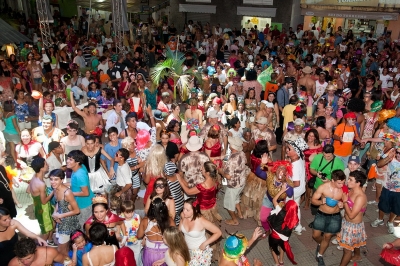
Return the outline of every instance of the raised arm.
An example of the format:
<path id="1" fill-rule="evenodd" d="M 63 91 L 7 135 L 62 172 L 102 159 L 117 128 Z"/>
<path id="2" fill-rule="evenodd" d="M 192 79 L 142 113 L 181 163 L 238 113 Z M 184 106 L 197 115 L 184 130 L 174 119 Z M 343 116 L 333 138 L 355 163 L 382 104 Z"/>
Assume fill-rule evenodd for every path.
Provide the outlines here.
<path id="1" fill-rule="evenodd" d="M 83 117 L 87 117 L 86 116 L 85 112 L 84 112 L 78 108 L 76 107 L 75 103 L 76 102 L 72 100 L 71 102 L 71 106 L 76 113 Z M 74 99 L 73 93 L 74 92 L 70 91 L 70 99 Z"/>

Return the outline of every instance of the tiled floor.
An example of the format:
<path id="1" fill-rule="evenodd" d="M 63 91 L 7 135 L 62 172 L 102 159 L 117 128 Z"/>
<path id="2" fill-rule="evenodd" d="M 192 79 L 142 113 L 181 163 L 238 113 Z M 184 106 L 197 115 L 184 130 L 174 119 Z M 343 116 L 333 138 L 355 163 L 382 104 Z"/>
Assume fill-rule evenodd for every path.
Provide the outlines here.
<path id="1" fill-rule="evenodd" d="M 388 234 L 386 226 L 381 226 L 377 228 L 372 228 L 369 223 L 376 219 L 378 213 L 376 212 L 377 206 L 373 206 L 369 205 L 366 213 L 364 217 L 365 226 L 367 231 L 368 238 L 367 243 L 367 248 L 368 252 L 363 257 L 362 262 L 358 262 L 358 266 L 381 265 L 385 265 L 379 257 L 383 243 L 394 240 L 395 236 Z M 311 238 L 312 230 L 307 226 L 313 219 L 310 211 L 306 211 L 302 208 L 302 216 L 301 221 L 306 230 L 300 237 L 295 234 L 292 234 L 290 241 L 298 265 L 317 265 L 314 256 L 316 246 L 316 242 Z M 33 232 L 38 234 L 40 232 L 38 224 L 34 217 L 32 201 L 31 197 L 25 193 L 27 185 L 22 183 L 20 188 L 15 188 L 19 200 L 24 206 L 18 210 L 17 219 Z M 252 262 L 254 258 L 260 259 L 264 265 L 274 265 L 271 254 L 269 250 L 267 239 L 261 239 L 249 250 L 248 257 Z M 240 220 L 240 226 L 227 226 L 223 221 L 220 226 L 224 236 L 226 236 L 225 229 L 229 232 L 234 232 L 239 231 L 250 238 L 254 229 L 257 225 L 253 219 L 250 218 L 245 220 Z M 336 246 L 330 245 L 324 256 L 325 264 L 329 266 L 339 265 L 342 255 L 342 251 L 337 250 Z M 219 194 L 218 204 L 220 213 L 224 219 L 229 219 L 228 212 L 222 208 L 223 195 Z M 368 188 L 367 193 L 369 200 L 372 200 L 375 192 Z M 137 203 L 137 209 L 143 208 L 143 204 L 140 199 Z M 290 265 L 290 261 L 285 257 L 285 264 Z M 220 242 L 223 243 L 224 239 Z"/>

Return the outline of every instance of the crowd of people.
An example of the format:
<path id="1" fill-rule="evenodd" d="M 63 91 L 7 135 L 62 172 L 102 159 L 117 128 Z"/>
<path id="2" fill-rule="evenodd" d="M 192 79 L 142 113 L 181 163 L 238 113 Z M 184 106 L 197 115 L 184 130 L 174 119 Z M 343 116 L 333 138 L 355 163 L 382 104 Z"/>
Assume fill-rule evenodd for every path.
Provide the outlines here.
<path id="1" fill-rule="evenodd" d="M 260 31 L 256 28 L 238 30 L 190 22 L 180 31 L 163 21 L 138 24 L 124 38 L 125 51 L 117 51 L 111 23 L 93 19 L 89 24 L 84 14 L 80 19 L 58 21 L 52 28 L 52 45 L 45 48 L 33 27 L 28 31 L 34 42 L 25 44 L 19 59 L 14 55 L 1 61 L 0 74 L 2 113 L 0 184 L 0 243 L 0 265 L 50 265 L 54 262 L 78 265 L 154 265 L 249 265 L 244 252 L 260 238 L 267 237 L 275 265 L 283 265 L 284 252 L 292 263 L 296 264 L 289 242 L 292 233 L 302 235 L 301 213 L 310 209 L 315 220 L 308 225 L 317 244 L 315 258 L 319 266 L 325 265 L 323 256 L 331 242 L 343 251 L 342 266 L 362 259 L 360 249 L 366 246 L 367 240 L 363 219 L 367 207 L 378 209 L 377 219 L 371 223 L 372 228 L 386 224 L 388 232 L 399 237 L 400 167 L 400 44 L 387 35 L 354 36 L 352 32 L 332 27 L 302 31 L 302 27 L 278 30 L 267 25 Z M 41 234 L 36 236 L 15 219 L 20 204 L 13 188 L 28 182 L 27 192 L 32 196 L 35 216 L 39 223 Z M 232 234 L 223 242 L 220 222 L 234 227 L 251 217 L 259 224 L 249 241 L 242 234 Z M 168 75 L 157 75 L 164 62 L 185 58 L 181 67 L 190 78 L 186 87 L 176 79 L 182 71 L 168 68 Z M 382 257 L 388 261 L 400 255 L 400 243 L 385 243 Z M 66 121 L 57 111 L 67 108 L 75 120 Z M 216 205 L 221 203 L 231 218 L 224 221 Z M 366 189 L 376 191 L 376 197 L 367 201 Z M 143 205 L 137 211 L 138 197 L 143 197 Z M 18 240 L 15 229 L 27 237 Z M 256 259 L 254 265 L 263 265 Z"/>

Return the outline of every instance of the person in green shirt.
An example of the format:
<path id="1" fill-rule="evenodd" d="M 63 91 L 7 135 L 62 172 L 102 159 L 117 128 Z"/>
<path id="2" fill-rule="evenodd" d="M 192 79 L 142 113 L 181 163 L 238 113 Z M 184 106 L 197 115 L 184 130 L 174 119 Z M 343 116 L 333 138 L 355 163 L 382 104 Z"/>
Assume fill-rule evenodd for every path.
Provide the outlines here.
<path id="1" fill-rule="evenodd" d="M 24 46 L 23 50 L 22 48 L 20 54 L 24 61 L 26 61 L 27 57 L 27 56 L 31 51 L 31 50 L 28 43 L 25 43 Z"/>

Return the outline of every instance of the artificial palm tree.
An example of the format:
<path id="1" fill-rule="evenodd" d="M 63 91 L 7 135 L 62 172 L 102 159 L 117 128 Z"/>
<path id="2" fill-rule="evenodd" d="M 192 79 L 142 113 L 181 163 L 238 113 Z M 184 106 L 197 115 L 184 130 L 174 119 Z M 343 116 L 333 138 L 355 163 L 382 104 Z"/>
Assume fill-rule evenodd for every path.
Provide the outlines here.
<path id="1" fill-rule="evenodd" d="M 167 45 L 166 58 L 163 62 L 160 62 L 149 72 L 154 85 L 159 86 L 161 78 L 167 76 L 172 78 L 174 82 L 174 98 L 176 101 L 177 97 L 176 93 L 178 89 L 182 101 L 188 100 L 189 92 L 189 87 L 194 78 L 196 78 L 201 82 L 201 77 L 194 66 L 188 69 L 183 70 L 184 65 L 184 61 L 186 60 L 185 54 L 178 51 L 172 51 Z"/>

